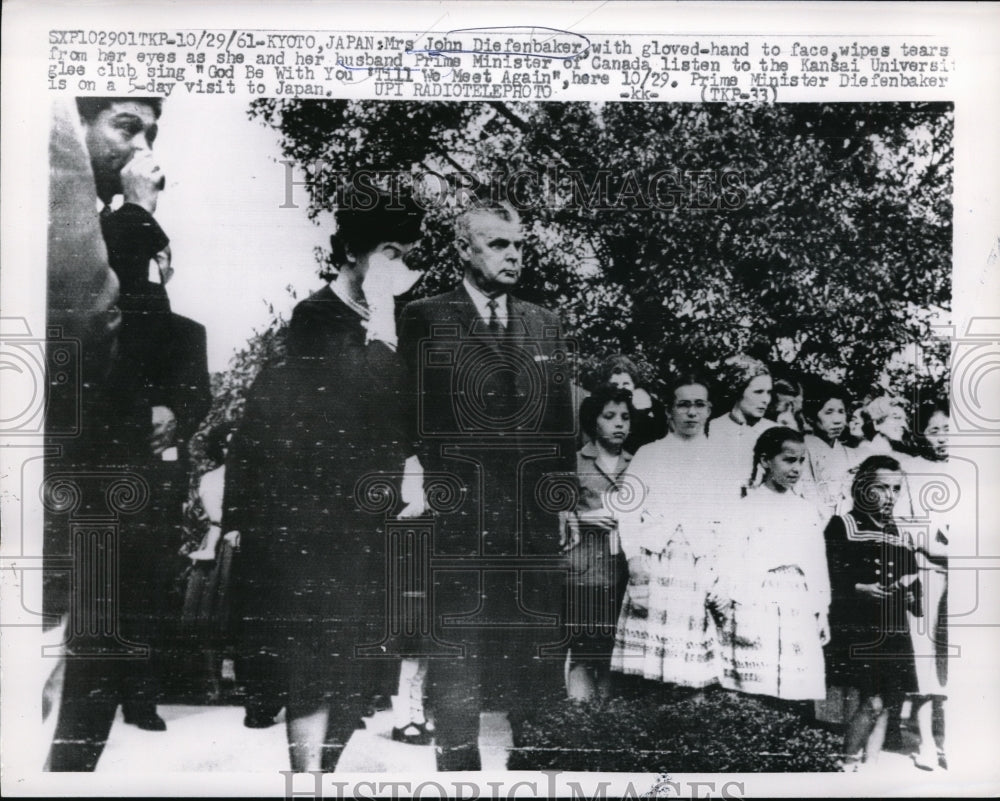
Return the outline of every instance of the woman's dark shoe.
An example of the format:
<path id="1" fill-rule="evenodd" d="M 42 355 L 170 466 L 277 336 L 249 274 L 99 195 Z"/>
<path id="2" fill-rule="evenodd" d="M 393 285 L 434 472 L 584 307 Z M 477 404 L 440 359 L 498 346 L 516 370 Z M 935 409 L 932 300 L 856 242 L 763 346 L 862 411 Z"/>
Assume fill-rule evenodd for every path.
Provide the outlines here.
<path id="1" fill-rule="evenodd" d="M 921 749 L 911 755 L 912 760 L 917 768 L 927 771 L 935 771 L 938 765 L 938 755 L 936 751 L 925 749 Z"/>
<path id="2" fill-rule="evenodd" d="M 149 707 L 133 708 L 123 707 L 123 716 L 126 724 L 134 725 L 143 730 L 152 731 L 165 731 L 167 728 L 165 721 L 158 715 L 155 707 Z"/>
<path id="3" fill-rule="evenodd" d="M 247 711 L 244 718 L 243 724 L 246 728 L 255 729 L 259 729 L 268 728 L 276 724 L 275 715 L 268 715 L 267 713 L 258 711 Z"/>
<path id="4" fill-rule="evenodd" d="M 380 693 L 375 693 L 368 697 L 362 717 L 371 717 L 378 712 L 392 709 L 392 704 L 391 697 Z"/>
<path id="5" fill-rule="evenodd" d="M 426 723 L 417 723 L 411 722 L 403 727 L 393 727 L 391 736 L 394 741 L 401 742 L 413 745 L 426 745 L 430 744 L 433 738 L 433 734 L 428 730 Z"/>

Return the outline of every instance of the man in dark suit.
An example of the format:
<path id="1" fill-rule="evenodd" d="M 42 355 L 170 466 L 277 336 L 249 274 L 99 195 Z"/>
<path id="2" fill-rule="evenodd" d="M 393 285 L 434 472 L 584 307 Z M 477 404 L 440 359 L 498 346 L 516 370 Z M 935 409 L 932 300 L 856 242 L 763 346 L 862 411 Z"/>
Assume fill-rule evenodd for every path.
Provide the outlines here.
<path id="1" fill-rule="evenodd" d="M 443 473 L 458 481 L 462 502 L 435 521 L 433 556 L 449 559 L 447 567 L 432 567 L 433 637 L 440 642 L 460 646 L 461 656 L 431 660 L 428 682 L 431 706 L 435 710 L 439 770 L 478 770 L 480 765 L 477 743 L 480 711 L 487 706 L 508 710 L 516 746 L 524 713 L 549 689 L 558 685 L 561 661 L 556 655 L 563 634 L 558 617 L 565 574 L 559 562 L 558 507 L 550 498 L 553 474 L 573 472 L 575 465 L 571 356 L 556 314 L 509 294 L 521 279 L 523 236 L 519 215 L 508 203 L 478 203 L 457 218 L 455 245 L 465 269 L 462 285 L 454 291 L 411 303 L 404 309 L 399 348 L 417 393 L 412 420 L 428 484 Z"/>
<path id="2" fill-rule="evenodd" d="M 118 523 L 116 554 L 120 569 L 112 589 L 114 600 L 95 622 L 103 633 L 115 624 L 106 617 L 119 608 L 116 637 L 137 647 L 153 647 L 148 658 L 123 658 L 124 652 L 107 652 L 107 658 L 93 658 L 108 647 L 99 634 L 93 644 L 80 637 L 69 645 L 61 705 L 48 769 L 55 771 L 94 770 L 120 702 L 126 722 L 157 732 L 167 727 L 156 711 L 157 686 L 152 655 L 159 643 L 171 561 L 180 542 L 181 506 L 187 487 L 186 443 L 211 404 L 204 327 L 172 312 L 158 265 L 168 254 L 168 239 L 153 216 L 164 176 L 150 149 L 156 135 L 162 102 L 159 98 L 79 98 L 76 105 L 93 176 L 89 200 L 94 218 L 98 217 L 110 267 L 120 287 L 121 328 L 105 380 L 82 409 L 82 424 L 89 447 L 85 460 L 71 466 L 82 475 L 103 476 L 107 482 L 120 477 L 136 486 L 137 505 Z M 57 556 L 71 552 L 69 522 L 51 514 L 48 526 L 62 535 L 46 542 L 47 555 Z M 100 498 L 82 501 L 89 507 L 101 504 Z M 79 585 L 86 577 L 77 575 L 73 580 Z M 77 656 L 78 646 L 88 657 Z"/>

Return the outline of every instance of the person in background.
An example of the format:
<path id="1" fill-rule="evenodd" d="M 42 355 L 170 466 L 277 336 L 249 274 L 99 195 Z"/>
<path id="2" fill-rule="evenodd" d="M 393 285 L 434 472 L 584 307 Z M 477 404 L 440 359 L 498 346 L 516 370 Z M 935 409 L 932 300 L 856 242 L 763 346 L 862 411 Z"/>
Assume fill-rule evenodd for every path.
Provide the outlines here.
<path id="1" fill-rule="evenodd" d="M 628 562 L 628 586 L 619 621 L 612 659 L 612 670 L 660 682 L 700 689 L 715 683 L 719 677 L 716 630 L 707 606 L 708 591 L 713 582 L 717 547 L 718 515 L 714 457 L 704 432 L 711 410 L 707 380 L 696 374 L 681 375 L 671 383 L 669 417 L 672 430 L 667 436 L 638 450 L 624 478 L 622 497 L 616 504 L 622 548 Z"/>
<path id="2" fill-rule="evenodd" d="M 190 562 L 181 617 L 182 627 L 202 663 L 209 685 L 209 698 L 219 697 L 222 662 L 220 655 L 224 635 L 228 630 L 230 610 L 230 586 L 233 555 L 232 542 L 223 542 L 221 528 L 225 475 L 225 460 L 233 430 L 232 423 L 222 423 L 213 427 L 205 437 L 204 455 L 211 468 L 200 476 L 196 485 L 192 486 L 184 507 L 185 529 L 190 538 L 179 550 Z"/>
<path id="3" fill-rule="evenodd" d="M 735 528 L 720 556 L 714 599 L 720 614 L 720 636 L 723 670 L 722 685 L 729 689 L 791 701 L 808 701 L 826 698 L 823 646 L 829 641 L 830 582 L 822 531 L 822 521 L 816 507 L 794 491 L 806 468 L 806 452 L 801 432 L 780 425 L 763 432 L 755 445 L 750 488 L 731 524 Z"/>
<path id="4" fill-rule="evenodd" d="M 866 400 L 854 406 L 849 417 L 844 437 L 845 445 L 853 451 L 860 447 L 861 443 L 865 441 L 865 430 L 870 421 L 865 409 L 869 401 Z"/>
<path id="5" fill-rule="evenodd" d="M 955 546 L 958 517 L 954 504 L 945 512 L 929 512 L 927 525 L 920 525 L 915 533 L 915 555 L 923 590 L 921 616 L 910 615 L 909 625 L 913 641 L 918 694 L 913 700 L 920 738 L 919 750 L 913 756 L 916 766 L 924 770 L 947 768 L 944 746 L 945 703 L 947 699 L 948 635 L 947 629 L 948 599 L 948 554 Z M 935 489 L 940 489 L 943 477 L 951 476 L 949 457 L 950 409 L 947 400 L 933 400 L 920 407 L 918 425 L 922 456 L 911 463 L 909 481 L 915 497 L 922 499 Z M 956 477 L 954 486 L 963 486 Z"/>
<path id="6" fill-rule="evenodd" d="M 843 442 L 847 421 L 848 398 L 843 389 L 837 385 L 825 382 L 815 388 L 805 400 L 803 408 L 804 415 L 813 432 L 805 434 L 804 440 L 807 452 L 807 477 L 815 494 L 815 499 L 828 519 L 841 510 L 843 505 L 849 503 L 850 481 L 850 471 L 857 463 L 851 451 Z"/>
<path id="7" fill-rule="evenodd" d="M 635 453 L 642 446 L 666 436 L 667 426 L 664 405 L 660 400 L 640 386 L 640 372 L 635 363 L 626 356 L 619 354 L 607 359 L 602 365 L 598 377 L 600 383 L 608 383 L 632 393 L 632 404 L 634 415 L 631 424 L 631 432 L 624 446 L 628 452 Z"/>
<path id="8" fill-rule="evenodd" d="M 607 383 L 582 401 L 579 424 L 590 440 L 577 454 L 577 475 L 579 498 L 576 510 L 563 515 L 564 540 L 571 568 L 568 578 L 569 597 L 566 620 L 571 632 L 567 664 L 567 692 L 570 699 L 586 702 L 595 698 L 606 699 L 610 693 L 610 658 L 627 575 L 627 567 L 620 548 L 616 520 L 609 514 L 607 495 L 618 490 L 618 483 L 633 457 L 623 446 L 629 435 L 631 415 L 629 391 Z"/>
<path id="9" fill-rule="evenodd" d="M 892 710 L 899 710 L 906 694 L 917 691 L 914 655 L 907 614 L 920 609 L 918 568 L 911 540 L 901 532 L 893 515 L 904 481 L 899 461 L 890 455 L 878 454 L 866 458 L 856 471 L 851 490 L 853 505 L 849 511 L 830 520 L 824 533 L 832 587 L 831 640 L 827 650 L 827 671 L 834 683 L 858 688 L 861 703 L 846 729 L 844 744 L 844 768 L 850 771 L 857 771 L 862 763 L 875 764 L 883 747 Z"/>
<path id="10" fill-rule="evenodd" d="M 772 379 L 768 367 L 762 362 L 746 354 L 737 354 L 724 361 L 718 376 L 727 412 L 709 421 L 708 435 L 713 451 L 713 460 L 722 474 L 719 479 L 720 485 L 725 485 L 724 503 L 734 504 L 744 492 L 753 462 L 753 448 L 761 433 L 777 425 L 765 417 L 772 398 Z"/>
<path id="11" fill-rule="evenodd" d="M 860 455 L 891 454 L 907 457 L 915 455 L 916 449 L 911 438 L 908 416 L 902 399 L 891 395 L 884 395 L 871 400 L 864 408 L 864 414 L 867 420 L 863 428 L 864 441 L 859 445 Z"/>
<path id="12" fill-rule="evenodd" d="M 794 429 L 804 433 L 808 422 L 802 415 L 804 397 L 802 387 L 800 383 L 789 378 L 776 378 L 773 383 L 773 399 L 767 417 L 779 425 Z"/>
<path id="13" fill-rule="evenodd" d="M 185 548 L 185 555 L 193 561 L 210 561 L 215 559 L 221 535 L 221 525 L 225 472 L 225 460 L 230 440 L 233 434 L 233 426 L 229 423 L 222 423 L 213 427 L 205 437 L 204 456 L 213 467 L 200 476 L 188 502 L 185 506 L 185 512 L 192 519 L 202 522 L 203 535 L 194 548 Z"/>

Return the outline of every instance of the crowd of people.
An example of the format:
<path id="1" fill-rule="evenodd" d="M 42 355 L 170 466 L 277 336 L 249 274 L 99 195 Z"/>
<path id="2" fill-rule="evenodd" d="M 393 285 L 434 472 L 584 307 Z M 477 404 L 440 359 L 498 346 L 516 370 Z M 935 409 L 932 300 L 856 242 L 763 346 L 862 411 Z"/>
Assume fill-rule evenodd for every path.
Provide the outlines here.
<path id="1" fill-rule="evenodd" d="M 586 392 L 574 383 L 574 354 L 556 313 L 518 298 L 524 236 L 519 212 L 503 200 L 472 203 L 455 217 L 455 249 L 464 277 L 446 294 L 410 301 L 421 274 L 408 263 L 421 235 L 423 210 L 405 191 L 342 198 L 331 243 L 338 270 L 332 282 L 296 306 L 287 329 L 287 354 L 256 376 L 240 419 L 213 429 L 203 445 L 213 468 L 188 482 L 175 476 L 195 424 L 207 411 L 204 343 L 178 348 L 194 325 L 171 313 L 165 289 L 170 250 L 152 215 L 162 176 L 150 153 L 161 102 L 107 99 L 80 103 L 80 120 L 99 199 L 108 267 L 118 276 L 124 321 L 106 358 L 113 368 L 88 379 L 124 413 L 86 409 L 90 449 L 76 448 L 78 466 L 128 469 L 146 476 L 154 502 L 139 524 L 123 523 L 122 541 L 170 543 L 180 527 L 183 487 L 191 484 L 186 513 L 198 535 L 181 549 L 191 564 L 182 618 L 199 626 L 209 674 L 218 675 L 223 651 L 233 652 L 249 727 L 271 726 L 284 708 L 292 769 L 330 771 L 376 695 L 399 695 L 395 740 L 435 744 L 439 770 L 479 770 L 478 719 L 483 708 L 507 711 L 516 747 L 527 719 L 561 682 L 570 701 L 586 704 L 611 696 L 621 675 L 703 692 L 709 687 L 767 697 L 809 718 L 854 687 L 859 698 L 839 711 L 847 769 L 876 762 L 889 726 L 908 700 L 921 734 L 915 764 L 929 770 L 944 766 L 940 704 L 946 696 L 944 659 L 916 657 L 920 635 L 943 650 L 949 519 L 919 509 L 920 480 L 947 470 L 947 404 L 913 410 L 886 394 L 853 403 L 841 387 L 825 381 L 773 377 L 774 367 L 743 353 L 723 358 L 718 370 L 677 374 L 659 399 L 625 355 L 608 359 Z M 50 770 L 93 770 L 119 701 L 129 723 L 162 730 L 148 673 L 125 660 L 82 660 L 67 673 Z M 123 621 L 142 620 L 125 634 L 156 644 L 158 578 L 150 574 L 123 596 Z M 150 552 L 125 557 L 122 576 L 131 581 Z M 50 288 L 50 313 L 69 308 Z M 573 476 L 569 500 L 552 487 Z M 60 257 L 50 238 L 50 273 Z"/>
<path id="2" fill-rule="evenodd" d="M 634 456 L 623 449 L 632 411 L 628 399 L 612 382 L 597 388 L 581 408 L 581 424 L 592 439 L 579 452 L 580 501 L 572 526 L 592 565 L 610 559 L 617 569 L 603 571 L 605 607 L 583 610 L 602 629 L 601 645 L 570 643 L 569 696 L 587 700 L 607 691 L 609 673 L 634 674 L 653 681 L 698 689 L 711 686 L 778 699 L 811 720 L 852 687 L 860 699 L 835 711 L 845 725 L 844 763 L 852 768 L 877 761 L 891 719 L 896 725 L 906 700 L 918 723 L 920 746 L 912 759 L 927 771 L 943 766 L 943 714 L 933 715 L 946 696 L 945 611 L 949 518 L 921 507 L 923 484 L 947 473 L 948 403 L 932 402 L 920 409 L 915 436 L 902 400 L 884 395 L 851 405 L 843 388 L 825 381 L 810 381 L 799 413 L 780 419 L 790 409 L 777 396 L 768 366 L 741 353 L 725 360 L 715 380 L 696 373 L 678 376 L 668 389 L 665 406 L 668 434 L 639 444 Z M 630 370 L 633 384 L 638 371 L 615 357 L 607 370 Z M 849 409 L 862 422 L 855 435 L 849 430 Z M 724 413 L 712 418 L 713 396 L 721 400 Z M 603 487 L 604 499 L 594 500 L 594 486 Z M 623 594 L 615 581 L 627 575 Z"/>

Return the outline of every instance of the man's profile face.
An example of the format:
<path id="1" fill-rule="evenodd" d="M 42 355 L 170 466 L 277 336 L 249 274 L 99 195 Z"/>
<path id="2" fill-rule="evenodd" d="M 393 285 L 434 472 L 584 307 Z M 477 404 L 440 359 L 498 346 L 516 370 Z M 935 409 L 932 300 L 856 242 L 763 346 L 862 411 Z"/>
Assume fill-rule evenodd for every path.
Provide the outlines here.
<path id="1" fill-rule="evenodd" d="M 152 107 L 144 103 L 124 100 L 114 102 L 90 121 L 83 120 L 86 144 L 100 195 L 115 194 L 121 191 L 119 173 L 137 152 L 150 149 L 157 134 L 157 119 Z"/>
<path id="2" fill-rule="evenodd" d="M 485 211 L 470 215 L 468 222 L 468 236 L 460 236 L 456 241 L 459 254 L 466 267 L 466 273 L 472 283 L 487 295 L 503 294 L 517 285 L 521 275 L 523 238 L 519 219 L 508 221 L 497 215 Z"/>

